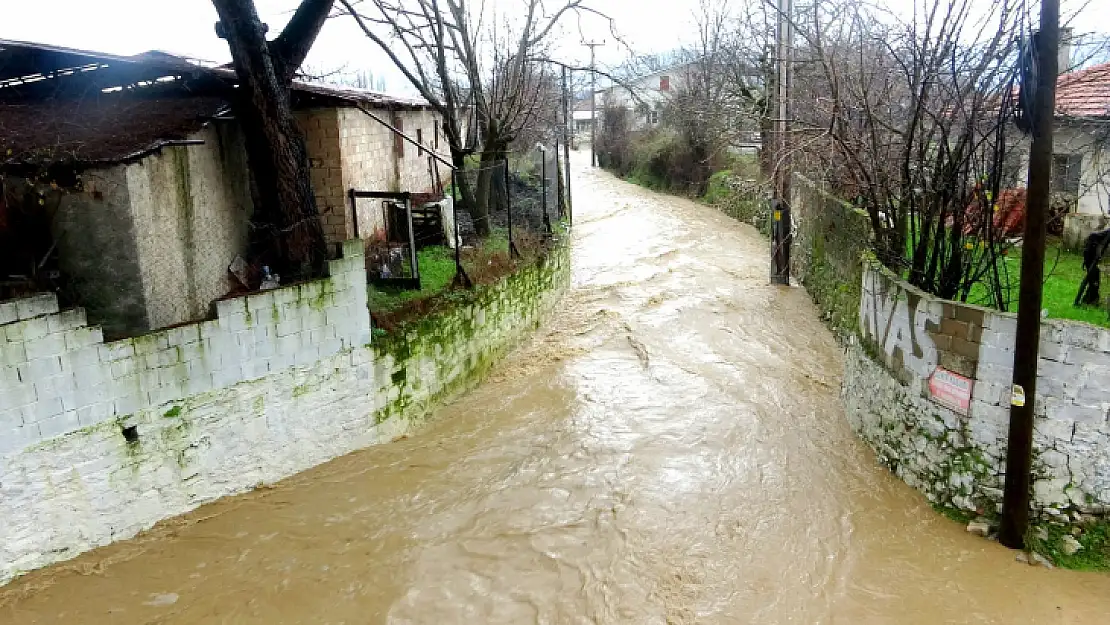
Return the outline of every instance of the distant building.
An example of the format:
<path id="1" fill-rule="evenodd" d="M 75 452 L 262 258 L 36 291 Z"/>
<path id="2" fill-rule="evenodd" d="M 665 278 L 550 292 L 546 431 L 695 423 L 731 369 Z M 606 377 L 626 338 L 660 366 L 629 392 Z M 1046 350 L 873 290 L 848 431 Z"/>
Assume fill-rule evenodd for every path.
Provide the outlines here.
<path id="1" fill-rule="evenodd" d="M 625 81 L 624 84 L 616 84 L 598 92 L 598 108 L 621 107 L 632 113 L 631 130 L 643 130 L 656 126 L 660 121 L 660 114 L 669 98 L 684 85 L 690 72 L 696 69 L 695 63 L 687 62 L 650 72 Z"/>

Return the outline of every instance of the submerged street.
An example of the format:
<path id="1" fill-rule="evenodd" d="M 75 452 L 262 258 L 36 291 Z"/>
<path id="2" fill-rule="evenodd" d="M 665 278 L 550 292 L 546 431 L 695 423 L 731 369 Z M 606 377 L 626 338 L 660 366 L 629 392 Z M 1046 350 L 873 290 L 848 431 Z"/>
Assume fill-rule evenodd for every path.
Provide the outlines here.
<path id="1" fill-rule="evenodd" d="M 768 285 L 768 244 L 752 229 L 701 205 L 641 189 L 588 167 L 588 154 L 575 159 L 574 283 L 553 318 L 478 388 L 437 411 L 425 428 L 407 439 L 357 452 L 256 492 L 210 504 L 137 537 L 23 577 L 0 589 L 0 623 L 136 624 L 145 623 L 1105 623 L 1110 613 L 1110 576 L 1032 567 L 1015 561 L 1013 551 L 966 533 L 964 527 L 933 512 L 921 496 L 882 468 L 849 428 L 839 404 L 841 352 L 803 289 Z"/>

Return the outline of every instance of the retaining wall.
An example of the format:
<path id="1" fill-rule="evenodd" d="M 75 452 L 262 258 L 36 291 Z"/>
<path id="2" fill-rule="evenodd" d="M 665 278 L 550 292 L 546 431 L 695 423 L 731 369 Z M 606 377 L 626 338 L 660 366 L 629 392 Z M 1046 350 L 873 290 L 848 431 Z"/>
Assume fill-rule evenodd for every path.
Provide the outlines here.
<path id="1" fill-rule="evenodd" d="M 344 243 L 344 258 L 331 262 L 329 278 L 219 302 L 217 319 L 160 331 L 137 338 L 104 343 L 99 328 L 87 326 L 81 310 L 60 311 L 52 295 L 0 304 L 0 519 L 0 584 L 16 575 L 135 534 L 162 519 L 182 513 L 212 500 L 274 481 L 356 449 L 395 438 L 421 419 L 433 405 L 472 383 L 550 311 L 569 280 L 569 250 L 561 245 L 547 258 L 388 339 L 370 343 L 371 329 L 366 303 L 366 279 L 360 240 Z"/>
<path id="2" fill-rule="evenodd" d="M 893 471 L 937 504 L 993 516 L 1001 504 L 1017 316 L 935 298 L 915 289 L 872 260 L 864 264 L 859 315 L 859 340 L 849 339 L 842 395 L 851 425 Z M 1039 517 L 1078 522 L 1105 517 L 1110 509 L 1110 330 L 1078 322 L 1047 320 L 1042 324 L 1034 446 L 1034 508 Z"/>

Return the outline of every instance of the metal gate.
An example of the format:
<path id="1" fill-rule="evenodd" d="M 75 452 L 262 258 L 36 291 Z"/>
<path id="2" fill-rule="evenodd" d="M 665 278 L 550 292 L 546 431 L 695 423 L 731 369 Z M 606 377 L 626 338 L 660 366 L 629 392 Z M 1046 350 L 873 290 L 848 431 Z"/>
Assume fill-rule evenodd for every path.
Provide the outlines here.
<path id="1" fill-rule="evenodd" d="M 362 236 L 358 231 L 358 199 L 381 200 L 382 222 L 385 228 L 385 237 L 381 240 L 366 242 L 367 275 L 370 283 L 385 287 L 417 290 L 421 288 L 419 266 L 412 217 L 412 202 L 410 193 L 363 191 L 352 189 L 349 192 L 356 237 Z"/>

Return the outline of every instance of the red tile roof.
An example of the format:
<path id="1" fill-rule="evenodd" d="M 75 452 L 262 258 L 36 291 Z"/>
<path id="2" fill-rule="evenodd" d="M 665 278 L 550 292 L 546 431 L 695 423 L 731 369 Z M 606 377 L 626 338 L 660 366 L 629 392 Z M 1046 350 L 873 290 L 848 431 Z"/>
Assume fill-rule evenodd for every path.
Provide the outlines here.
<path id="1" fill-rule="evenodd" d="M 1110 118 L 1110 62 L 1063 74 L 1057 79 L 1056 106 L 1057 115 L 1072 117 L 1103 117 Z"/>

